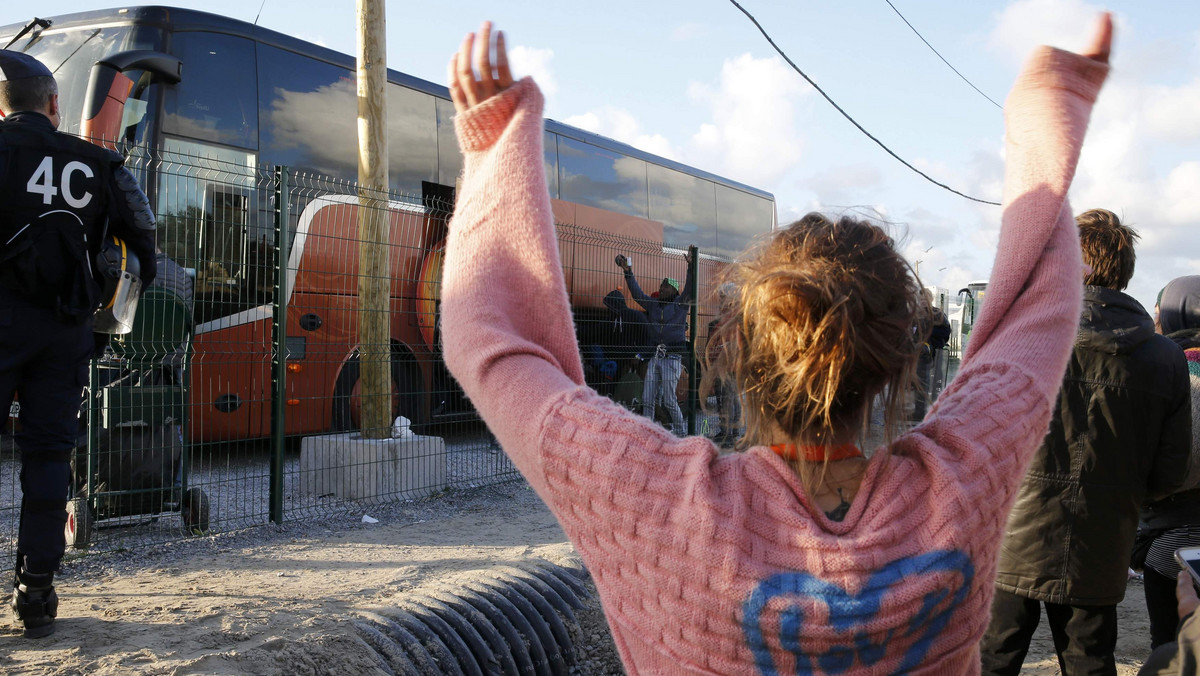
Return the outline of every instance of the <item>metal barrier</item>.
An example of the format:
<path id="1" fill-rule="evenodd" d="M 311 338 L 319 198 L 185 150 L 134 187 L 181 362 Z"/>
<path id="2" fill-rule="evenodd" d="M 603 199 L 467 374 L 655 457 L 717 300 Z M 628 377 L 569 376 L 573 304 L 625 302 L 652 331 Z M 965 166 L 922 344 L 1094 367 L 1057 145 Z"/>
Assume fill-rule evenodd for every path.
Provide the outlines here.
<path id="1" fill-rule="evenodd" d="M 112 550 L 359 509 L 365 504 L 405 500 L 514 480 L 520 477 L 443 364 L 440 343 L 440 283 L 451 196 L 431 184 L 423 195 L 380 195 L 366 205 L 387 218 L 388 308 L 359 307 L 360 201 L 355 184 L 253 164 L 253 156 L 213 158 L 166 152 L 153 157 L 134 151 L 128 164 L 147 185 L 159 219 L 160 279 L 142 300 L 135 332 L 115 339 L 92 364 L 74 463 L 68 539 L 77 547 Z M 652 346 L 632 344 L 624 321 L 603 302 L 613 290 L 637 313 L 614 256 L 631 256 L 636 278 L 649 295 L 669 276 L 696 290 L 689 331 L 690 345 L 677 395 L 691 431 L 716 434 L 716 424 L 701 412 L 696 393 L 699 371 L 695 347 L 704 348 L 716 305 L 713 291 L 723 262 L 700 251 L 695 265 L 688 267 L 685 252 L 610 230 L 560 223 L 558 240 L 589 386 L 640 413 L 643 363 Z M 0 444 L 0 541 L 14 551 L 20 509 L 19 460 L 10 435 L 20 416 L 9 419 Z M 389 354 L 390 394 L 381 394 L 388 414 L 385 425 L 365 423 L 364 354 Z M 388 326 L 389 343 L 366 351 L 357 328 L 373 318 Z M 407 420 L 407 429 L 392 430 L 399 416 Z"/>

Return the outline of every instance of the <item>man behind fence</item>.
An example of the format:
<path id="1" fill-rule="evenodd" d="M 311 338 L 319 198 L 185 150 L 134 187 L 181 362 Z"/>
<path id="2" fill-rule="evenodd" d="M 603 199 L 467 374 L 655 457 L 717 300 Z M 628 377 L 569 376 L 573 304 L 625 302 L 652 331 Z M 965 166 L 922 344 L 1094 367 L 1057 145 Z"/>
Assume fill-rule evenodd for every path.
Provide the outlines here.
<path id="1" fill-rule="evenodd" d="M 0 50 L 0 111 L 6 116 L 0 124 L 0 404 L 6 412 L 16 392 L 21 405 L 16 441 L 20 449 L 22 499 L 12 606 L 26 637 L 37 638 L 53 633 L 58 601 L 52 581 L 65 550 L 64 530 L 70 478 L 69 458 L 75 444 L 88 361 L 94 349 L 92 322 L 101 288 L 91 273 L 93 261 L 106 234 L 120 236 L 141 259 L 141 280 L 148 285 L 154 278 L 154 219 L 144 195 L 118 154 L 57 131 L 61 113 L 56 81 L 44 64 L 22 53 Z"/>
<path id="2" fill-rule="evenodd" d="M 642 396 L 643 415 L 654 419 L 656 401 L 660 396 L 671 418 L 671 432 L 681 436 L 687 433 L 676 392 L 682 369 L 681 358 L 688 348 L 687 337 L 687 320 L 693 291 L 688 283 L 680 293 L 678 280 L 663 277 L 657 298 L 648 297 L 642 290 L 633 274 L 631 265 L 627 257 L 620 255 L 615 259 L 618 266 L 622 268 L 632 299 L 644 308 L 647 316 L 649 338 L 647 342 L 655 347 L 647 364 Z M 692 261 L 689 254 L 689 271 Z"/>

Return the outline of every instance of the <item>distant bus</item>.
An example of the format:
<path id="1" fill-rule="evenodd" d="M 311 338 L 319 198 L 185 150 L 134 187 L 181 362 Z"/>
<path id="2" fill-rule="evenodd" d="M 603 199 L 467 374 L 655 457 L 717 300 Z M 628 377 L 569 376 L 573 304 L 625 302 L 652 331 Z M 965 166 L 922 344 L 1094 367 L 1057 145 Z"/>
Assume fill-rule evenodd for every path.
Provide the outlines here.
<path id="1" fill-rule="evenodd" d="M 956 328 L 955 342 L 960 354 L 965 354 L 970 334 L 980 315 L 985 297 L 988 284 L 987 280 L 980 280 L 971 282 L 957 292 L 956 297 L 959 304 L 957 310 L 952 317 L 952 321 Z"/>
<path id="2" fill-rule="evenodd" d="M 353 57 L 235 19 L 195 11 L 161 7 L 133 7 L 60 16 L 0 27 L 0 45 L 36 56 L 54 72 L 60 87 L 61 129 L 152 160 L 133 163 L 159 218 L 159 246 L 175 261 L 196 271 L 195 332 L 190 369 L 189 434 L 193 442 L 264 438 L 270 430 L 271 301 L 274 241 L 272 196 L 261 176 L 272 166 L 330 178 L 310 181 L 291 216 L 287 292 L 287 434 L 318 433 L 357 426 L 357 225 L 352 183 L 357 177 L 355 65 Z M 462 165 L 453 129 L 453 107 L 445 87 L 388 70 L 389 187 L 413 198 L 391 208 L 391 322 L 395 410 L 419 423 L 470 415 L 469 401 L 445 395 L 448 382 L 435 333 L 447 212 Z M 660 253 L 697 245 L 703 254 L 733 256 L 755 236 L 774 229 L 776 216 L 773 195 L 548 119 L 544 159 L 556 222 L 661 243 Z M 592 311 L 619 279 L 611 258 L 620 251 L 594 247 L 563 250 L 568 289 L 577 312 Z M 660 273 L 681 278 L 685 263 Z"/>

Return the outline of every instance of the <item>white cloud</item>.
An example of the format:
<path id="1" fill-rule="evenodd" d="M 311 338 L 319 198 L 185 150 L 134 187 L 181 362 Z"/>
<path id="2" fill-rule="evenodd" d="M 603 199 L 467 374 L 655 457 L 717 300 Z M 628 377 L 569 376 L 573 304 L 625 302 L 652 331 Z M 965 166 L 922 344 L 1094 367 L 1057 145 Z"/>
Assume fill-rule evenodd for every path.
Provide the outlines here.
<path id="1" fill-rule="evenodd" d="M 934 282 L 937 286 L 948 289 L 951 295 L 951 305 L 957 302 L 956 294 L 958 290 L 964 288 L 970 283 L 979 279 L 977 273 L 972 270 L 956 265 L 951 265 L 944 271 L 939 272 L 938 277 L 938 281 Z"/>
<path id="2" fill-rule="evenodd" d="M 514 46 L 509 49 L 509 62 L 515 78 L 526 76 L 532 76 L 548 99 L 554 96 L 558 89 L 551 65 L 554 54 L 553 50 L 520 46 Z"/>
<path id="3" fill-rule="evenodd" d="M 1109 208 L 1140 231 L 1137 267 L 1128 292 L 1144 304 L 1152 304 L 1158 289 L 1173 277 L 1194 272 L 1200 255 L 1200 244 L 1193 235 L 1200 218 L 1200 146 L 1200 126 L 1195 123 L 1196 110 L 1200 109 L 1200 80 L 1193 75 L 1197 52 L 1187 44 L 1159 39 L 1139 41 L 1136 26 L 1127 25 L 1118 17 L 1112 70 L 1093 114 L 1071 195 L 1072 208 L 1077 212 L 1093 207 Z M 1035 44 L 1048 43 L 1072 50 L 1084 46 L 1100 7 L 1078 0 L 1019 0 L 1001 12 L 989 42 L 994 49 L 1022 59 Z M 991 232 L 980 232 L 975 236 L 980 247 L 992 240 Z"/>
<path id="4" fill-rule="evenodd" d="M 867 195 L 877 194 L 884 180 L 878 167 L 859 163 L 858 165 L 823 167 L 820 172 L 812 175 L 805 181 L 804 186 L 816 193 L 822 202 L 836 204 L 851 204 Z"/>
<path id="5" fill-rule="evenodd" d="M 565 123 L 614 138 L 643 150 L 687 163 L 751 185 L 769 185 L 798 164 L 803 147 L 796 117 L 796 102 L 807 89 L 778 58 L 756 59 L 747 54 L 724 62 L 720 76 L 715 84 L 691 82 L 688 94 L 693 103 L 709 111 L 709 121 L 702 123 L 681 148 L 676 148 L 663 134 L 646 134 L 636 117 L 626 110 L 609 106 L 565 119 Z M 762 92 L 771 92 L 770 100 L 764 100 Z"/>
<path id="6" fill-rule="evenodd" d="M 612 138 L 642 150 L 671 159 L 676 159 L 678 154 L 666 138 L 660 134 L 647 134 L 642 132 L 640 123 L 629 111 L 609 106 L 600 110 L 566 118 L 564 123 Z"/>
<path id="7" fill-rule="evenodd" d="M 777 222 L 780 227 L 784 226 L 798 220 L 811 211 L 820 211 L 820 203 L 815 201 L 804 207 L 792 204 L 785 205 L 781 204 L 777 204 Z"/>
<path id="8" fill-rule="evenodd" d="M 990 36 L 989 45 L 1016 62 L 1022 62 L 1036 46 L 1045 44 L 1076 51 L 1084 46 L 1096 16 L 1102 8 L 1079 0 L 1020 0 L 1009 5 L 1000 14 L 995 28 Z"/>
<path id="9" fill-rule="evenodd" d="M 718 83 L 712 84 L 692 82 L 688 94 L 694 103 L 711 109 L 711 122 L 702 125 L 692 137 L 688 146 L 688 161 L 699 166 L 716 167 L 717 172 L 752 185 L 771 184 L 799 163 L 804 143 L 798 131 L 797 102 L 808 89 L 779 58 L 755 59 L 749 53 L 724 62 Z"/>
<path id="10" fill-rule="evenodd" d="M 1200 80 L 1196 80 L 1189 84 L 1175 88 L 1160 86 L 1149 87 L 1144 93 L 1144 97 L 1141 101 L 1146 112 L 1146 131 L 1159 139 L 1185 139 L 1191 141 L 1200 141 L 1200 125 L 1196 124 L 1197 114 L 1200 109 Z"/>
<path id="11" fill-rule="evenodd" d="M 904 214 L 903 219 L 912 234 L 915 242 L 927 245 L 935 245 L 940 250 L 944 250 L 946 244 L 950 243 L 962 230 L 962 224 L 952 220 L 940 214 L 921 207 L 916 207 Z"/>
<path id="12" fill-rule="evenodd" d="M 1200 222 L 1200 162 L 1192 161 L 1179 164 L 1172 170 L 1165 181 L 1164 196 L 1169 224 L 1187 226 L 1191 229 Z"/>

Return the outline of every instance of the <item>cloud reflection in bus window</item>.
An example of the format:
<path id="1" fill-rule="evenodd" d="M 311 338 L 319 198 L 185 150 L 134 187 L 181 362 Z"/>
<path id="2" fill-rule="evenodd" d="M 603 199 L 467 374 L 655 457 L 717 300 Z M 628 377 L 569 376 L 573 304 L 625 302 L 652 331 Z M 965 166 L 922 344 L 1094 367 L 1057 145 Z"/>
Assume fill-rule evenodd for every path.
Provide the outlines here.
<path id="1" fill-rule="evenodd" d="M 648 219 L 648 194 L 645 162 L 561 136 L 558 143 L 559 153 L 559 194 L 564 200 Z"/>
<path id="2" fill-rule="evenodd" d="M 724 257 L 735 257 L 741 252 L 757 237 L 771 231 L 775 223 L 774 205 L 770 201 L 743 191 L 719 184 L 716 189 L 717 219 L 717 254 Z"/>
<path id="3" fill-rule="evenodd" d="M 648 168 L 650 203 L 650 218 L 664 223 L 664 246 L 683 250 L 694 244 L 704 253 L 714 255 L 717 243 L 715 184 L 711 181 L 651 163 Z"/>
<path id="4" fill-rule="evenodd" d="M 201 32 L 181 32 L 174 35 L 172 51 L 185 65 L 185 77 L 175 86 L 167 87 L 164 102 L 164 132 L 201 141 L 253 149 L 258 146 L 258 109 L 256 101 L 256 83 L 254 77 L 228 77 L 229 73 L 239 72 L 254 62 L 254 42 L 244 38 Z"/>
<path id="5" fill-rule="evenodd" d="M 356 82 L 353 71 L 273 48 L 262 46 L 260 50 L 261 81 L 272 83 L 261 92 L 263 117 L 266 121 L 262 137 L 263 163 L 281 164 L 356 181 L 358 144 Z M 389 83 L 387 97 L 389 183 L 393 190 L 420 195 L 422 181 L 440 182 L 438 112 L 433 96 Z"/>

